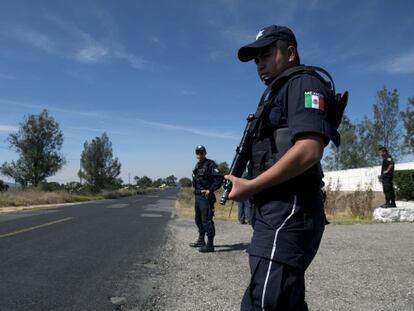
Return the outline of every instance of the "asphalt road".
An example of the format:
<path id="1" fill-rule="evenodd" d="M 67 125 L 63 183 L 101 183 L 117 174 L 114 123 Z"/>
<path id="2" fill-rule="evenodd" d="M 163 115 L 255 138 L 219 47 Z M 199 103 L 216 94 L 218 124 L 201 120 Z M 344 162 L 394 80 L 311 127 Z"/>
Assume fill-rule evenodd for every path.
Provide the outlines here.
<path id="1" fill-rule="evenodd" d="M 166 240 L 167 224 L 174 214 L 176 190 L 167 191 L 115 200 L 92 202 L 74 206 L 20 213 L 0 215 L 0 310 L 43 310 L 120 310 L 126 306 L 138 308 L 152 292 L 146 279 L 151 269 L 157 265 L 159 253 Z"/>

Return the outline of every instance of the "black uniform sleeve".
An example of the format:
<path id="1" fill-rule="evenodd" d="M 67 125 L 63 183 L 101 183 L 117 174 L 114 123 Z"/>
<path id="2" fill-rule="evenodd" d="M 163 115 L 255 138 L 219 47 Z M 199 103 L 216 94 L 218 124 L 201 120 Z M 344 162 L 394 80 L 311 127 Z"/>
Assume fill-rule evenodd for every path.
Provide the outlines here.
<path id="1" fill-rule="evenodd" d="M 215 162 L 213 161 L 212 160 L 209 167 L 210 171 L 210 175 L 212 179 L 212 182 L 210 188 L 209 187 L 210 192 L 213 192 L 220 188 L 223 182 L 224 177 L 219 171 Z"/>
<path id="2" fill-rule="evenodd" d="M 288 126 L 291 132 L 292 143 L 301 135 L 310 133 L 319 134 L 324 137 L 326 146 L 332 138 L 333 134 L 326 115 L 325 105 L 329 95 L 329 91 L 323 83 L 316 77 L 309 75 L 303 75 L 293 79 L 288 83 L 286 92 L 284 92 L 285 96 L 283 99 L 286 113 Z"/>
<path id="3" fill-rule="evenodd" d="M 392 157 L 388 155 L 386 159 L 385 159 L 387 164 L 390 165 L 394 165 L 394 162 Z"/>
<path id="4" fill-rule="evenodd" d="M 196 188 L 196 178 L 195 180 L 196 175 L 197 165 L 196 165 L 193 170 L 192 173 L 192 182 L 193 188 Z"/>

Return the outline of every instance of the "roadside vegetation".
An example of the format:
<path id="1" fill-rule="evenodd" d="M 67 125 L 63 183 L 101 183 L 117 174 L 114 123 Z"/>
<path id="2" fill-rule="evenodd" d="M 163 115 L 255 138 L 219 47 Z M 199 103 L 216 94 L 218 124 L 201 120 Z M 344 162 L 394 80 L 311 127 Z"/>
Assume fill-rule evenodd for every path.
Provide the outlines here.
<path id="1" fill-rule="evenodd" d="M 327 197 L 325 204 L 325 212 L 330 223 L 337 224 L 376 223 L 372 219 L 372 215 L 375 208 L 382 204 L 383 200 L 383 193 L 370 190 L 358 190 L 354 192 L 345 192 L 338 189 L 332 189 L 329 185 L 325 188 Z M 194 218 L 194 196 L 192 187 L 182 187 L 179 192 L 176 204 L 176 209 L 179 216 L 187 218 Z M 224 207 L 219 204 L 219 200 L 222 194 L 221 189 L 216 192 L 217 201 L 215 205 L 215 219 L 234 222 L 238 222 L 238 202 L 228 201 Z"/>
<path id="2" fill-rule="evenodd" d="M 4 162 L 0 167 L 0 174 L 14 180 L 13 184 L 8 184 L 0 180 L 0 207 L 38 205 L 80 202 L 103 199 L 112 199 L 146 193 L 169 187 L 175 187 L 177 178 L 172 175 L 154 180 L 146 176 L 133 178 L 134 184 L 125 184 L 119 176 L 121 172 L 121 163 L 113 154 L 112 143 L 105 132 L 89 141 L 84 141 L 83 150 L 80 156 L 80 168 L 77 174 L 81 182 L 69 182 L 63 185 L 56 182 L 47 182 L 48 178 L 56 174 L 67 162 L 61 150 L 64 140 L 64 136 L 58 122 L 49 114 L 47 110 L 43 110 L 39 115 L 28 115 L 20 125 L 18 131 L 8 135 L 9 148 L 14 150 L 18 154 L 18 158 L 10 162 Z"/>
<path id="3" fill-rule="evenodd" d="M 180 217 L 189 218 L 194 218 L 194 198 L 193 189 L 190 187 L 182 187 L 179 192 L 177 197 L 176 206 L 176 211 Z M 215 204 L 215 220 L 221 220 L 235 222 L 238 220 L 238 203 L 230 200 L 223 206 L 219 203 L 222 193 L 223 193 L 221 189 L 215 192 L 217 201 Z"/>
<path id="4" fill-rule="evenodd" d="M 0 192 L 0 212 L 2 207 L 16 207 L 23 206 L 44 205 L 49 204 L 72 203 L 108 199 L 113 199 L 130 196 L 148 193 L 148 192 L 159 191 L 159 188 L 154 188 L 152 187 L 139 189 L 141 188 L 129 187 L 131 188 L 124 188 L 112 190 L 104 190 L 97 192 L 91 192 L 83 191 L 77 192 L 69 191 L 65 189 L 49 191 L 39 188 L 27 188 L 13 189 L 6 191 Z"/>

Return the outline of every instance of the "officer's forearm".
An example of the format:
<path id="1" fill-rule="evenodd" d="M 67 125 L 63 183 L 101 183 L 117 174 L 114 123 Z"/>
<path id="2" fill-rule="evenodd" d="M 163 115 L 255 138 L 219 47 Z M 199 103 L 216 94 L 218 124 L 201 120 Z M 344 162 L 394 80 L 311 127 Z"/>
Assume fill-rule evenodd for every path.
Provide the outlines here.
<path id="1" fill-rule="evenodd" d="M 389 165 L 388 167 L 384 172 L 384 174 L 387 174 L 392 170 L 393 166 L 394 165 Z"/>
<path id="2" fill-rule="evenodd" d="M 324 142 L 322 137 L 318 135 L 308 135 L 297 140 L 292 148 L 276 163 L 266 171 L 251 181 L 251 185 L 255 193 L 284 182 L 293 178 L 301 174 L 320 161 L 323 154 Z"/>

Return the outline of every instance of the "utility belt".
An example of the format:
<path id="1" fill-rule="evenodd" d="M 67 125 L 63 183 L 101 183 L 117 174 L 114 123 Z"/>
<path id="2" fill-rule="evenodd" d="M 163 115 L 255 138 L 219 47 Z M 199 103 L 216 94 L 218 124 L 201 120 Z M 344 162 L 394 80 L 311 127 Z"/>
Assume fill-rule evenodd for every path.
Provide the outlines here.
<path id="1" fill-rule="evenodd" d="M 322 184 L 316 181 L 310 182 L 298 181 L 294 179 L 283 183 L 279 185 L 266 189 L 256 194 L 251 198 L 250 197 L 250 202 L 256 205 L 261 205 L 267 202 L 272 201 L 280 201 L 290 199 L 295 195 L 311 196 L 316 195 L 322 194 Z"/>
<path id="2" fill-rule="evenodd" d="M 197 195 L 202 195 L 203 194 L 201 189 L 196 189 L 195 191 L 194 189 L 194 194 Z M 204 189 L 202 190 L 206 190 L 208 189 Z"/>
<path id="3" fill-rule="evenodd" d="M 201 195 L 207 199 L 208 199 L 210 204 L 214 204 L 216 201 L 216 197 L 214 193 L 212 192 L 210 192 L 208 196 L 205 196 L 205 194 L 201 192 L 203 190 L 197 189 L 195 191 L 194 189 L 194 194 L 197 195 Z M 202 189 L 205 190 L 209 190 L 207 189 Z"/>

